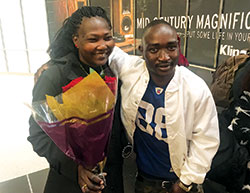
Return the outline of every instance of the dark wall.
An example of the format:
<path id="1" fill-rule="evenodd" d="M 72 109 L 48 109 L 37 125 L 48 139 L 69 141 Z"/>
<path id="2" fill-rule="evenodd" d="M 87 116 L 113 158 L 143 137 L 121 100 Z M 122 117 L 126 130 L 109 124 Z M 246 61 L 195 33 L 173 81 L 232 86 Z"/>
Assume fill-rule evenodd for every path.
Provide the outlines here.
<path id="1" fill-rule="evenodd" d="M 46 4 L 47 17 L 49 34 L 49 38 L 50 42 L 52 41 L 55 35 L 58 30 L 62 25 L 63 21 L 74 12 L 77 8 L 76 0 L 45 0 Z"/>
<path id="2" fill-rule="evenodd" d="M 70 15 L 77 8 L 80 3 L 87 5 L 100 6 L 104 8 L 111 19 L 115 36 L 120 36 L 115 39 L 120 43 L 118 45 L 133 53 L 138 53 L 136 49 L 140 43 L 141 35 L 144 27 L 151 21 L 155 19 L 163 19 L 167 21 L 176 28 L 178 33 L 181 38 L 181 50 L 187 58 L 190 63 L 194 65 L 203 67 L 213 71 L 217 65 L 221 63 L 230 56 L 239 54 L 242 49 L 250 47 L 250 13 L 249 9 L 250 5 L 250 0 L 241 0 L 240 3 L 235 0 L 176 0 L 172 1 L 168 0 L 46 0 L 50 40 L 53 38 L 56 32 L 61 26 L 64 19 Z"/>

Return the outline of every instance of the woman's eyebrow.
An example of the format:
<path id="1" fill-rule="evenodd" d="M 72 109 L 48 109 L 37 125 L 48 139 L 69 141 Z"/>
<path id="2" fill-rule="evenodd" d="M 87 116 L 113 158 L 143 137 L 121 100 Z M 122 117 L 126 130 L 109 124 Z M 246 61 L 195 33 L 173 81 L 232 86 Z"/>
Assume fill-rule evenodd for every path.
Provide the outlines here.
<path id="1" fill-rule="evenodd" d="M 94 37 L 92 36 L 97 37 L 101 36 L 99 35 L 101 34 L 98 34 L 94 32 L 92 33 L 84 35 L 87 37 Z M 112 33 L 108 32 L 103 34 L 104 36 L 111 35 L 111 34 Z"/>

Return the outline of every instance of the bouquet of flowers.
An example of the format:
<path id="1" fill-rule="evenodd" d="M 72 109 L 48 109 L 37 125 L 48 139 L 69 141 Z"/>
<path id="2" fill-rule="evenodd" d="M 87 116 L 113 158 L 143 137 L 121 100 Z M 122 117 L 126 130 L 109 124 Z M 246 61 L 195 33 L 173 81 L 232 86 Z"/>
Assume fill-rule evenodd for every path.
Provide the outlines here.
<path id="1" fill-rule="evenodd" d="M 64 153 L 78 163 L 89 169 L 93 169 L 97 166 L 101 166 L 105 160 L 107 152 L 107 148 L 111 132 L 112 126 L 114 109 L 117 91 L 117 78 L 113 76 L 105 76 L 104 79 L 97 73 L 94 71 L 84 78 L 80 77 L 74 80 L 64 87 L 62 88 L 63 93 L 55 97 L 46 95 L 46 100 L 32 103 L 33 117 L 39 125 L 45 132 Z"/>

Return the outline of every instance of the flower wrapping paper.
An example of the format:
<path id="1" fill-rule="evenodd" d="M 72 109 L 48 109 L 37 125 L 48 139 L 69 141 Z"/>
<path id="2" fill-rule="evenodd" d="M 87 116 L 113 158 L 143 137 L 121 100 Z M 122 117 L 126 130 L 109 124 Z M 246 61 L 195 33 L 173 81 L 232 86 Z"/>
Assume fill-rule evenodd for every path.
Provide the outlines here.
<path id="1" fill-rule="evenodd" d="M 114 109 L 117 89 L 117 77 L 105 76 L 104 81 L 97 72 L 93 72 L 84 78 L 80 77 L 70 83 L 69 86 L 63 87 L 64 92 L 58 96 L 55 97 L 46 95 L 46 101 L 40 101 L 32 103 L 33 115 L 36 121 L 43 130 L 64 153 L 78 163 L 90 169 L 95 167 L 99 162 L 103 161 L 107 154 L 107 149 L 112 127 Z"/>

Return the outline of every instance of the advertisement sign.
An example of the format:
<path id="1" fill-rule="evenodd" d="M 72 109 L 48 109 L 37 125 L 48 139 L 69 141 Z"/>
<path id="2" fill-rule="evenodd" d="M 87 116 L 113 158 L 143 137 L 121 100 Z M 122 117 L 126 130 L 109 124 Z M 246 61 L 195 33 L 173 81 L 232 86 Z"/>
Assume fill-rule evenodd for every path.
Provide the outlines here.
<path id="1" fill-rule="evenodd" d="M 234 1 L 236 0 L 226 0 L 224 4 L 224 8 L 222 16 L 221 27 L 220 25 L 221 30 L 219 50 L 219 54 L 218 63 L 222 63 L 225 59 L 229 57 L 229 56 L 238 55 L 243 49 L 250 48 L 250 1 L 248 0 Z"/>
<path id="2" fill-rule="evenodd" d="M 191 64 L 199 65 L 212 68 L 214 67 L 214 54 L 216 49 L 216 38 L 218 38 L 217 31 L 217 27 L 214 22 L 210 22 L 216 19 L 213 17 L 214 13 L 219 13 L 220 1 L 216 0 L 205 1 L 197 0 L 190 0 L 190 7 L 188 17 L 189 24 L 188 25 L 188 30 L 186 34 L 187 42 L 187 49 L 186 56 L 188 60 Z"/>
<path id="3" fill-rule="evenodd" d="M 112 23 L 114 38 L 116 45 L 120 47 L 126 52 L 130 54 L 140 54 L 137 49 L 140 43 L 143 30 L 150 22 L 156 19 L 162 19 L 166 21 L 176 28 L 177 32 L 181 39 L 181 50 L 188 60 L 192 65 L 213 71 L 217 66 L 230 56 L 236 55 L 246 48 L 250 48 L 250 0 L 244 0 L 239 1 L 233 0 L 212 0 L 208 1 L 204 0 L 87 0 L 71 0 L 67 2 L 70 9 L 66 9 L 67 4 L 62 4 L 61 8 L 55 3 L 50 5 L 55 5 L 57 10 L 65 10 L 65 13 L 54 11 L 53 15 L 48 15 L 48 20 L 61 17 L 67 14 L 66 10 L 76 9 L 81 6 L 91 5 L 92 6 L 100 6 L 105 9 Z M 55 31 L 55 24 L 49 26 L 50 31 Z M 53 8 L 47 8 L 51 10 Z"/>
<path id="4" fill-rule="evenodd" d="M 185 42 L 185 35 L 186 27 L 188 23 L 186 15 L 186 1 L 180 0 L 171 1 L 167 0 L 162 0 L 161 9 L 161 15 L 160 19 L 163 19 L 169 23 L 173 26 L 174 26 L 177 31 L 177 32 L 181 39 L 181 49 L 183 53 L 184 54 L 185 54 L 185 50 L 184 46 Z M 172 8 L 175 7 L 175 9 Z"/>

